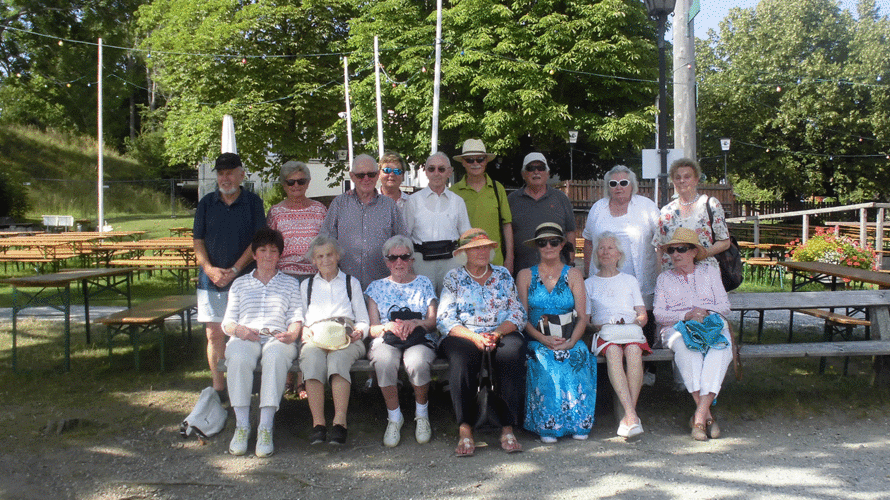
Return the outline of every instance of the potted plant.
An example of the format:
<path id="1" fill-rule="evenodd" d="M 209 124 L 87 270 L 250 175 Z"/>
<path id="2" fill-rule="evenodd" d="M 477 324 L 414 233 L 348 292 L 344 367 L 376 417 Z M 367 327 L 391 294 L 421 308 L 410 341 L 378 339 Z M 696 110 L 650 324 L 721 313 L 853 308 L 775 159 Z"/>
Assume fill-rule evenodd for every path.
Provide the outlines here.
<path id="1" fill-rule="evenodd" d="M 874 249 L 867 247 L 862 247 L 859 242 L 847 236 L 839 235 L 825 228 L 817 228 L 814 235 L 808 239 L 806 243 L 800 243 L 800 239 L 790 242 L 791 248 L 787 256 L 797 262 L 820 262 L 843 265 L 848 267 L 871 270 L 876 269 L 877 255 Z"/>

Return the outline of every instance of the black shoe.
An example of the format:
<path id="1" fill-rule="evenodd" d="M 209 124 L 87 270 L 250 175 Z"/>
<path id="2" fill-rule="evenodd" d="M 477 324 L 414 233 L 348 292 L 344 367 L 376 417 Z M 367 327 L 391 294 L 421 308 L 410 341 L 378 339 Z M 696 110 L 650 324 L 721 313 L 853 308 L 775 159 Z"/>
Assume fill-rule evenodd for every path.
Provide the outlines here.
<path id="1" fill-rule="evenodd" d="M 315 425 L 312 432 L 309 436 L 310 445 L 313 445 L 325 442 L 327 439 L 327 428 L 323 425 Z"/>
<path id="2" fill-rule="evenodd" d="M 347 430 L 343 425 L 336 424 L 332 427 L 331 434 L 331 438 L 329 444 L 334 445 L 342 445 L 346 443 L 347 434 Z"/>

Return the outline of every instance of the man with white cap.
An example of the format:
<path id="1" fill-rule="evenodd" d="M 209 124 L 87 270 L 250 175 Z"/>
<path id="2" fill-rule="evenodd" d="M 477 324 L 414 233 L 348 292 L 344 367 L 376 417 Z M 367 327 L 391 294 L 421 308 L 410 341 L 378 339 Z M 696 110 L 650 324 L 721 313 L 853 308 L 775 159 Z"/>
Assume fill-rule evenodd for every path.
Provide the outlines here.
<path id="1" fill-rule="evenodd" d="M 533 152 L 524 157 L 521 174 L 526 186 L 515 191 L 508 196 L 508 202 L 514 218 L 513 228 L 514 238 L 515 272 L 531 267 L 539 262 L 539 252 L 521 242 L 535 238 L 535 229 L 541 224 L 548 222 L 557 223 L 566 230 L 566 241 L 574 245 L 576 234 L 576 226 L 572 204 L 564 193 L 547 185 L 550 176 L 549 166 L 544 155 L 538 152 Z"/>
<path id="2" fill-rule="evenodd" d="M 464 166 L 467 174 L 464 178 L 453 185 L 452 191 L 464 199 L 471 226 L 483 229 L 493 241 L 497 241 L 503 252 L 498 251 L 492 261 L 493 264 L 505 266 L 512 274 L 514 269 L 514 252 L 512 222 L 512 217 L 505 189 L 501 183 L 494 180 L 486 173 L 486 167 L 497 155 L 487 153 L 483 140 L 469 139 L 463 143 L 462 153 L 452 157 Z"/>

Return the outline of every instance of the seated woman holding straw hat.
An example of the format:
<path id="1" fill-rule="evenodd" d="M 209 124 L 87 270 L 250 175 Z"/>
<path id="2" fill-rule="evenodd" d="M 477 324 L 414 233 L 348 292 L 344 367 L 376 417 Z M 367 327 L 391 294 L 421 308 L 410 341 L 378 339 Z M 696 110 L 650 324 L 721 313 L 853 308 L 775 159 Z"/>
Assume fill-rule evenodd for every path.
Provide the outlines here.
<path id="1" fill-rule="evenodd" d="M 491 261 L 498 243 L 490 239 L 484 229 L 472 228 L 461 235 L 458 248 L 452 252 L 461 265 L 446 273 L 437 319 L 438 330 L 445 335 L 439 346 L 439 353 L 448 359 L 450 365 L 448 377 L 453 406 L 459 427 L 459 440 L 455 453 L 462 457 L 473 455 L 476 447 L 473 431 L 480 410 L 477 406 L 476 397 L 483 358 L 489 356 L 498 398 L 503 404 L 495 405 L 497 418 L 501 427 L 500 444 L 507 453 L 523 451 L 512 428 L 519 423 L 525 392 L 525 340 L 519 330 L 526 324 L 526 313 L 519 300 L 513 279 L 505 267 L 492 265 Z"/>

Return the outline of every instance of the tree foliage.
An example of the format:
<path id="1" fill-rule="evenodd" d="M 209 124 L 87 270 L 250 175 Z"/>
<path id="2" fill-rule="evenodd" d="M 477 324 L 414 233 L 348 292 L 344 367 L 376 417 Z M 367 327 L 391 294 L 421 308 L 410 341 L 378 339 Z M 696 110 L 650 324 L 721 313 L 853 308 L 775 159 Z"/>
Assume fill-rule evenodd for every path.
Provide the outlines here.
<path id="1" fill-rule="evenodd" d="M 815 195 L 851 201 L 885 198 L 890 192 L 890 170 L 885 156 L 890 150 L 890 33 L 890 19 L 878 11 L 874 0 L 859 0 L 857 17 L 840 9 L 836 0 L 763 0 L 753 9 L 732 9 L 718 32 L 710 32 L 708 40 L 697 47 L 700 91 L 699 123 L 701 130 L 702 156 L 719 156 L 719 137 L 732 137 L 730 171 L 736 179 L 748 179 L 759 188 L 773 190 L 788 202 Z M 722 170 L 722 164 L 713 164 L 714 170 Z"/>

